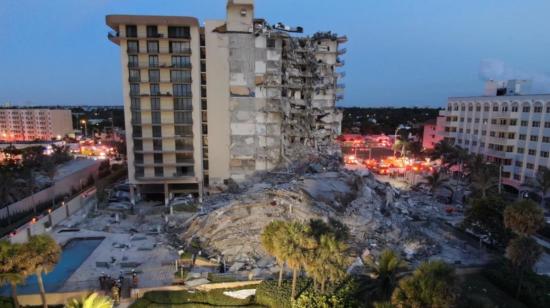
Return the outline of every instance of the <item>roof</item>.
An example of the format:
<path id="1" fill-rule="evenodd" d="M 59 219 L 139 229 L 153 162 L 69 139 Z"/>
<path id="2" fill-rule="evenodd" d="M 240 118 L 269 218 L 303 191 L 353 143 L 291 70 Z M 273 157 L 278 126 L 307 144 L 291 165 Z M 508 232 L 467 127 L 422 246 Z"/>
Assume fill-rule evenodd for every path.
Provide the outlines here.
<path id="1" fill-rule="evenodd" d="M 122 24 L 143 24 L 166 25 L 185 25 L 198 26 L 199 22 L 197 18 L 193 17 L 183 16 L 165 16 L 143 15 L 106 15 L 106 24 L 114 30 L 118 30 L 118 26 Z"/>

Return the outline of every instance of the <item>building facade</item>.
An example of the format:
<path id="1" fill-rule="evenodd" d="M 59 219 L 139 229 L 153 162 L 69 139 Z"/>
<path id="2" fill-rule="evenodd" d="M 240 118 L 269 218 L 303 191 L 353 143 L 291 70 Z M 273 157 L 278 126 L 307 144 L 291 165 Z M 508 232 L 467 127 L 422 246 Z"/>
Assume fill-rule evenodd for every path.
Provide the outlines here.
<path id="1" fill-rule="evenodd" d="M 339 134 L 342 115 L 335 107 L 336 100 L 341 99 L 343 85 L 337 82 L 343 74 L 336 69 L 344 64 L 339 56 L 346 51 L 337 47 L 346 39 L 329 32 L 308 36 L 296 35 L 302 32 L 301 27 L 292 28 L 279 23 L 275 25 L 254 17 L 254 0 L 228 0 L 226 20 L 207 20 L 202 28 L 194 17 L 107 15 L 107 23 L 115 32 L 108 37 L 120 46 L 124 88 L 126 127 L 130 183 L 136 185 L 143 192 L 162 192 L 166 198 L 174 194 L 194 192 L 222 186 L 230 180 L 241 181 L 256 171 L 269 170 L 292 155 L 295 146 L 304 146 L 320 150 L 326 149 Z"/>
<path id="2" fill-rule="evenodd" d="M 438 116 L 437 118 L 424 124 L 423 127 L 422 146 L 424 150 L 432 150 L 436 144 L 443 140 L 443 133 L 445 128 L 446 118 L 445 116 Z"/>
<path id="3" fill-rule="evenodd" d="M 18 109 L 6 109 L 2 108 L 0 111 L 0 141 L 5 142 L 32 141 L 49 141 L 53 139 L 59 139 L 68 134 L 73 132 L 73 127 L 71 111 L 63 109 L 24 108 Z"/>
<path id="4" fill-rule="evenodd" d="M 550 167 L 550 95 L 504 95 L 502 96 L 454 97 L 448 99 L 447 109 L 439 114 L 445 117 L 445 127 L 443 135 L 446 139 L 471 152 L 485 155 L 487 159 L 501 165 L 503 182 L 517 188 L 528 179 L 535 177 L 538 169 L 542 167 Z"/>

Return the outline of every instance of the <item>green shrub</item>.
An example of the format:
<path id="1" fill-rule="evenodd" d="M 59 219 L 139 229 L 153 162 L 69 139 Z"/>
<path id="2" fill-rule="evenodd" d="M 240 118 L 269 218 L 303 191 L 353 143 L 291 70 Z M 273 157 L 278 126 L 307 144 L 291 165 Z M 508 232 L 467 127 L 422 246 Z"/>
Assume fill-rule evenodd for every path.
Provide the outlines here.
<path id="1" fill-rule="evenodd" d="M 151 303 L 146 307 L 153 307 L 152 304 L 165 305 L 180 305 L 185 304 L 188 308 L 187 304 L 202 304 L 218 306 L 244 306 L 254 304 L 255 302 L 254 295 L 245 299 L 239 299 L 230 297 L 223 294 L 224 291 L 245 289 L 252 288 L 248 286 L 245 287 L 228 289 L 218 289 L 207 292 L 201 291 L 192 292 L 184 291 L 154 291 L 146 292 L 143 297 L 146 300 Z"/>
<path id="2" fill-rule="evenodd" d="M 239 281 L 239 280 L 235 275 L 229 274 L 209 273 L 208 274 L 207 278 L 210 282 L 215 283 L 230 282 Z"/>
<path id="3" fill-rule="evenodd" d="M 0 297 L 0 308 L 10 308 L 14 307 L 12 298 L 10 297 Z"/>
<path id="4" fill-rule="evenodd" d="M 269 307 L 276 308 L 291 308 L 291 303 L 290 299 L 291 295 L 291 280 L 285 280 L 280 288 L 278 286 L 278 282 L 275 280 L 264 280 L 258 285 L 256 293 L 256 303 L 262 305 Z M 309 279 L 298 279 L 297 284 L 296 293 L 298 297 L 299 295 L 307 289 L 310 288 L 311 282 Z"/>
<path id="5" fill-rule="evenodd" d="M 316 290 L 309 288 L 300 295 L 293 306 L 293 308 L 321 308 L 344 307 L 358 307 L 358 303 L 355 295 L 358 289 L 357 282 L 352 279 L 348 279 L 325 294 L 323 294 Z"/>
<path id="6" fill-rule="evenodd" d="M 550 307 L 550 281 L 550 277 L 539 275 L 533 272 L 529 272 L 524 274 L 523 282 L 519 296 L 519 300 L 527 306 L 530 307 Z M 509 294 L 515 295 L 518 287 L 519 278 L 507 262 L 502 262 L 497 265 L 483 270 L 482 274 L 493 284 Z"/>

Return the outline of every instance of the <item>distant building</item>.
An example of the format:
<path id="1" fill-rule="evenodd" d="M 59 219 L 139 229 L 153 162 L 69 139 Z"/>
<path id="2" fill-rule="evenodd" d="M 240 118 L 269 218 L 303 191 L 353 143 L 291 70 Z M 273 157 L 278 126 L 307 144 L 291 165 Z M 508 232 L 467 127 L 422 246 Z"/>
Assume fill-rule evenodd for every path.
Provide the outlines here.
<path id="1" fill-rule="evenodd" d="M 21 108 L 19 109 L 0 109 L 0 142 L 6 142 L 29 141 L 41 140 L 41 141 L 54 139 L 63 137 L 73 131 L 71 111 L 64 109 L 47 109 Z"/>
<path id="2" fill-rule="evenodd" d="M 543 167 L 550 167 L 550 94 L 544 94 L 522 95 L 521 88 L 517 83 L 513 82 L 500 83 L 501 86 L 495 86 L 491 80 L 485 89 L 489 89 L 486 96 L 460 97 L 452 97 L 448 99 L 447 109 L 439 113 L 445 117 L 445 127 L 442 137 L 472 153 L 483 154 L 487 159 L 503 166 L 502 172 L 503 182 L 517 188 L 528 179 L 535 177 L 537 170 Z"/>
<path id="3" fill-rule="evenodd" d="M 109 39 L 120 46 L 121 56 L 128 155 L 129 182 L 143 194 L 162 194 L 167 200 L 170 195 L 201 191 L 205 188 L 226 184 L 229 180 L 240 181 L 257 171 L 269 170 L 292 155 L 292 145 L 307 146 L 318 149 L 326 149 L 341 132 L 342 113 L 335 108 L 335 102 L 342 98 L 343 84 L 337 82 L 342 74 L 336 70 L 344 64 L 340 57 L 346 50 L 338 47 L 347 39 L 330 32 L 317 33 L 309 37 L 296 35 L 303 32 L 302 27 L 290 27 L 280 23 L 272 24 L 254 16 L 254 0 L 228 0 L 226 20 L 207 20 L 202 28 L 195 17 L 107 15 L 107 23 L 115 32 L 109 34 Z"/>
<path id="4" fill-rule="evenodd" d="M 422 146 L 424 150 L 429 150 L 433 149 L 436 144 L 443 140 L 443 136 L 442 135 L 445 128 L 445 120 L 446 120 L 445 116 L 438 116 L 437 118 L 427 122 L 423 124 L 423 129 Z"/>

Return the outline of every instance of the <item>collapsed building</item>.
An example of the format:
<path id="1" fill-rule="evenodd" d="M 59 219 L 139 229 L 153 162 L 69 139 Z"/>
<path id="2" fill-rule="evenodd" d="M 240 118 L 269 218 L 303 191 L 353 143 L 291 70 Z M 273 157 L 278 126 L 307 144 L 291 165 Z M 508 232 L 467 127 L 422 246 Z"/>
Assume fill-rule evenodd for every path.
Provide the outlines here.
<path id="1" fill-rule="evenodd" d="M 340 134 L 342 114 L 336 107 L 336 102 L 343 98 L 342 72 L 338 70 L 344 63 L 340 56 L 346 51 L 339 47 L 347 39 L 330 32 L 319 32 L 308 36 L 303 34 L 303 27 L 290 27 L 281 23 L 271 24 L 263 19 L 254 17 L 254 0 L 228 0 L 226 20 L 206 20 L 202 28 L 194 17 L 107 15 L 107 24 L 116 31 L 108 37 L 121 47 L 126 123 L 130 184 L 144 194 L 163 194 L 167 201 L 171 195 L 193 192 L 222 187 L 232 180 L 240 183 L 255 172 L 270 170 L 281 163 L 291 161 L 304 147 L 318 151 L 329 151 L 335 137 Z"/>

